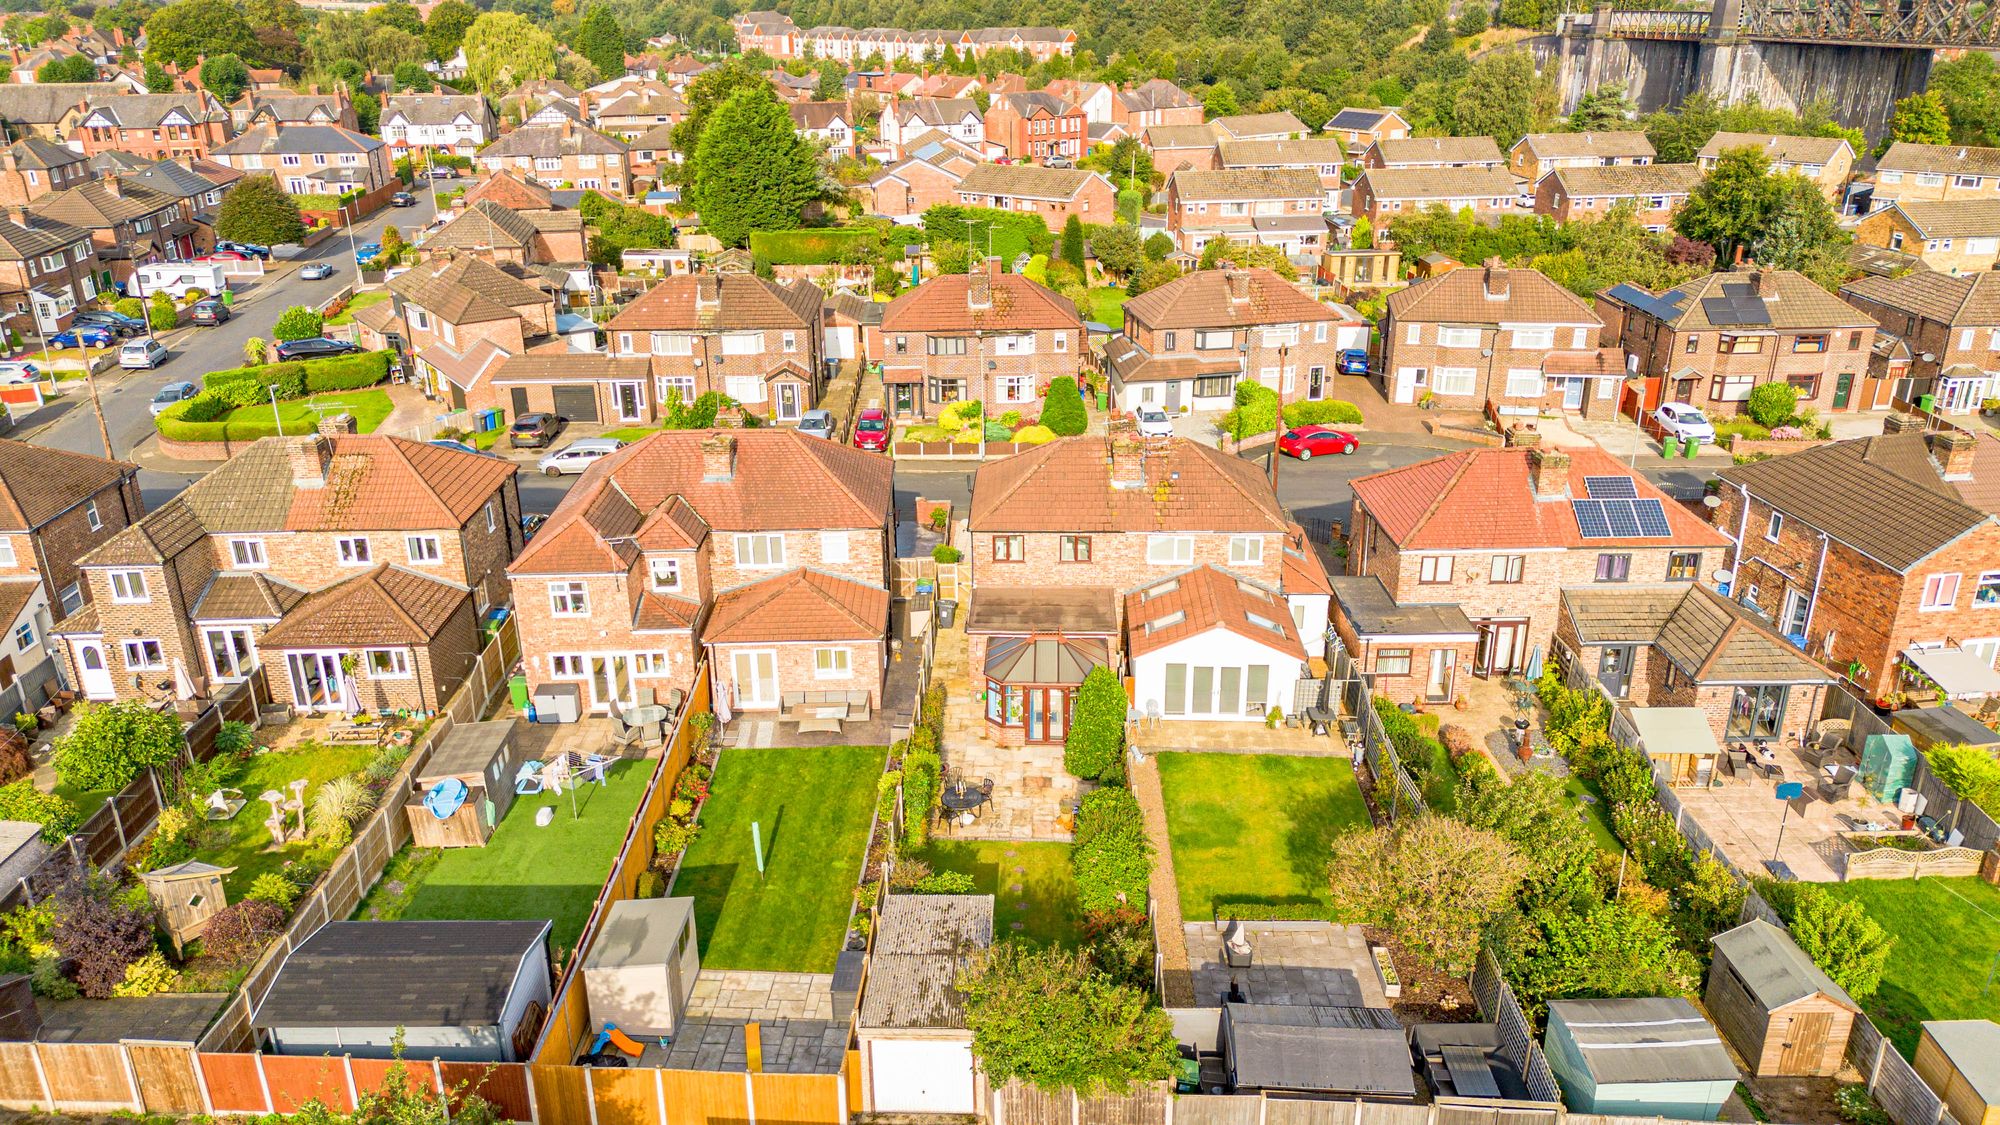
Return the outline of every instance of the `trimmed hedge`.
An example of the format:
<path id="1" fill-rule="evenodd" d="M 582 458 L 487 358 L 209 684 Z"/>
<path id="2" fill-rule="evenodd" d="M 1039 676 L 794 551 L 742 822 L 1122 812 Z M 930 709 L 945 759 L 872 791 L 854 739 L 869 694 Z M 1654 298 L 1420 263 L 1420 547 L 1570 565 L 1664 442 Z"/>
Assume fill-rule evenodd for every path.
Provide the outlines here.
<path id="1" fill-rule="evenodd" d="M 870 261 L 877 252 L 880 240 L 878 232 L 871 227 L 751 232 L 748 246 L 755 260 L 773 265 L 859 264 Z"/>
<path id="2" fill-rule="evenodd" d="M 379 384 L 387 377 L 391 359 L 389 351 L 226 369 L 209 373 L 202 379 L 205 390 L 221 396 L 235 406 L 245 406 L 268 401 L 270 384 L 277 383 L 279 399 L 293 399 L 320 392 L 361 389 Z"/>
<path id="3" fill-rule="evenodd" d="M 1254 381 L 1246 380 L 1237 384 L 1234 398 L 1235 408 L 1225 413 L 1217 424 L 1228 436 L 1240 441 L 1253 436 L 1270 434 L 1276 427 L 1277 392 Z M 1340 400 L 1291 401 L 1284 406 L 1283 415 L 1286 427 L 1320 424 L 1359 425 L 1364 421 L 1361 411 L 1353 403 Z"/>
<path id="4" fill-rule="evenodd" d="M 318 359 L 305 362 L 305 387 L 308 394 L 332 391 L 357 390 L 375 386 L 387 378 L 393 354 L 387 351 L 382 351 Z"/>
<path id="5" fill-rule="evenodd" d="M 1137 799 L 1126 789 L 1104 786 L 1082 797 L 1069 858 L 1080 904 L 1086 915 L 1127 908 L 1144 910 L 1147 899 L 1151 868 L 1151 851 Z"/>

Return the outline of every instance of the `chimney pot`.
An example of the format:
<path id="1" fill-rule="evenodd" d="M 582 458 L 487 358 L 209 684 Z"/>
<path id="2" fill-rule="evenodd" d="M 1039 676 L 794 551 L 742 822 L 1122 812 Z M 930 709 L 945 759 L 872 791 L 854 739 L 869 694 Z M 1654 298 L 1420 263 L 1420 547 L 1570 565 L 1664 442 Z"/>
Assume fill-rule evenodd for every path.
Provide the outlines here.
<path id="1" fill-rule="evenodd" d="M 1495 255 L 1484 262 L 1484 285 L 1485 295 L 1490 299 L 1505 299 L 1509 293 L 1510 284 L 1509 271 L 1501 259 Z"/>
<path id="2" fill-rule="evenodd" d="M 1934 431 L 1927 437 L 1930 450 L 1946 480 L 1967 480 L 1973 476 L 1973 462 L 1976 450 L 1976 440 L 1971 433 L 1955 429 Z"/>
<path id="3" fill-rule="evenodd" d="M 1569 455 L 1558 450 L 1535 447 L 1529 451 L 1529 461 L 1531 490 L 1536 500 L 1562 499 L 1567 493 L 1567 480 L 1570 463 Z"/>
<path id="4" fill-rule="evenodd" d="M 288 456 L 294 487 L 302 489 L 317 489 L 325 487 L 331 452 L 331 441 L 322 434 L 315 434 L 292 440 L 288 449 Z"/>
<path id="5" fill-rule="evenodd" d="M 732 480 L 737 439 L 734 434 L 717 431 L 704 436 L 700 444 L 703 466 L 703 480 L 709 482 L 726 482 Z"/>

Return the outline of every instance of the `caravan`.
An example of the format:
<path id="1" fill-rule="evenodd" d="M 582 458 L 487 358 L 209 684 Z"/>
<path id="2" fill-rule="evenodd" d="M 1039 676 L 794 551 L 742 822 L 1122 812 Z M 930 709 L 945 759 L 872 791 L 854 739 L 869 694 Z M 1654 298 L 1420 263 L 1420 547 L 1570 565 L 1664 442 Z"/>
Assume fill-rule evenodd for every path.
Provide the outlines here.
<path id="1" fill-rule="evenodd" d="M 214 261 L 171 261 L 143 265 L 136 267 L 124 290 L 126 297 L 150 298 L 155 292 L 165 292 L 177 300 L 193 289 L 209 297 L 217 297 L 228 289 L 224 264 Z"/>

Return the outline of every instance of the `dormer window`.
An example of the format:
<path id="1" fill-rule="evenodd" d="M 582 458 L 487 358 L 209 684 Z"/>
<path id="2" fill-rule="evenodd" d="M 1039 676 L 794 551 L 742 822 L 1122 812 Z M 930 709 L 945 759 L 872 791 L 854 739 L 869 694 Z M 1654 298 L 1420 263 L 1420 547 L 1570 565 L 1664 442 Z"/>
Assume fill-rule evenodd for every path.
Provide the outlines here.
<path id="1" fill-rule="evenodd" d="M 649 583 L 652 591 L 658 593 L 674 593 L 681 589 L 680 561 L 670 557 L 649 560 Z"/>

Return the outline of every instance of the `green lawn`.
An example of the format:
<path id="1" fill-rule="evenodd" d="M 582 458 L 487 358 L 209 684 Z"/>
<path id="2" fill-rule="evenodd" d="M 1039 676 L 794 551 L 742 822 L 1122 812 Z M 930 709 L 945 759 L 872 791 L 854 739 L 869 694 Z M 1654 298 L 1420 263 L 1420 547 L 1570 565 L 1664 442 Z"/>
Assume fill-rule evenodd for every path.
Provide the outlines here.
<path id="1" fill-rule="evenodd" d="M 1608 805 L 1598 793 L 1594 785 L 1573 774 L 1567 778 L 1565 787 L 1568 793 L 1579 802 L 1580 814 L 1600 850 L 1614 854 L 1624 851 L 1623 847 L 1611 827 Z M 1581 799 L 1587 795 L 1594 799 L 1586 802 Z"/>
<path id="2" fill-rule="evenodd" d="M 620 848 L 656 762 L 630 759 L 609 767 L 605 786 L 588 783 L 559 795 L 548 793 L 517 798 L 484 847 L 403 850 L 357 909 L 355 917 L 362 920 L 549 919 L 553 922 L 552 942 L 562 950 L 574 947 Z M 545 828 L 535 823 L 538 808 L 552 807 L 555 819 Z"/>
<path id="3" fill-rule="evenodd" d="M 306 433 L 322 418 L 344 412 L 354 415 L 358 432 L 371 433 L 383 423 L 393 411 L 394 405 L 387 392 L 379 389 L 318 394 L 301 399 L 279 401 L 278 410 L 288 428 L 306 427 Z M 261 422 L 268 426 L 272 408 L 269 403 L 236 408 L 223 417 L 228 424 L 246 420 Z"/>
<path id="4" fill-rule="evenodd" d="M 672 894 L 696 898 L 696 921 L 704 967 L 829 973 L 843 941 L 887 749 L 883 746 L 801 749 L 730 749 L 721 754 L 710 794 L 700 813 L 701 832 L 685 855 Z M 752 843 L 753 821 L 760 831 L 766 870 L 760 876 Z"/>
<path id="5" fill-rule="evenodd" d="M 1861 902 L 1871 917 L 1897 937 L 1881 987 L 1862 1007 L 1906 1057 L 1914 1056 L 1921 1021 L 1947 1019 L 2000 1019 L 2000 976 L 1989 986 L 1989 977 L 2000 968 L 2000 889 L 1972 877 L 1913 880 L 1861 880 L 1824 886 L 1832 894 Z"/>
<path id="6" fill-rule="evenodd" d="M 611 438 L 628 443 L 635 442 L 660 431 L 660 427 L 632 426 L 607 431 L 602 436 Z"/>
<path id="7" fill-rule="evenodd" d="M 1078 945 L 1081 914 L 1068 858 L 1068 844 L 1050 842 L 961 841 L 948 839 L 935 840 L 917 855 L 935 871 L 967 872 L 974 878 L 974 893 L 996 895 L 996 938 L 1016 936 L 1044 944 Z"/>
<path id="8" fill-rule="evenodd" d="M 1122 330 L 1123 322 L 1122 306 L 1128 298 L 1126 289 L 1109 285 L 1090 288 L 1086 319 L 1109 325 L 1114 330 Z"/>
<path id="9" fill-rule="evenodd" d="M 341 326 L 353 323 L 355 313 L 368 307 L 386 302 L 390 299 L 391 294 L 386 289 L 366 291 L 356 294 L 339 314 L 325 319 L 326 326 Z"/>
<path id="10" fill-rule="evenodd" d="M 1158 758 L 1183 917 L 1192 922 L 1227 913 L 1230 903 L 1271 907 L 1323 916 L 1329 907 L 1325 869 L 1332 837 L 1349 826 L 1369 824 L 1368 813 L 1347 758 L 1217 753 L 1166 753 Z"/>
<path id="11" fill-rule="evenodd" d="M 288 793 L 292 781 L 304 777 L 308 782 L 303 792 L 308 805 L 321 783 L 362 770 L 378 751 L 375 747 L 308 744 L 295 749 L 269 752 L 254 756 L 226 784 L 243 792 L 247 802 L 231 821 L 213 823 L 195 857 L 204 862 L 237 869 L 224 880 L 229 902 L 241 901 L 259 875 L 279 871 L 287 862 L 314 854 L 330 859 L 324 848 L 312 843 L 295 843 L 276 849 L 263 822 L 270 814 L 270 806 L 258 797 L 269 789 Z"/>
<path id="12" fill-rule="evenodd" d="M 66 783 L 59 783 L 50 791 L 55 795 L 68 800 L 77 808 L 80 819 L 86 820 L 108 801 L 115 794 L 115 790 L 83 790 Z"/>

